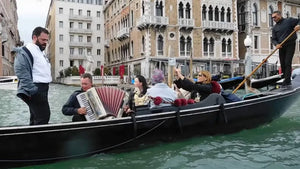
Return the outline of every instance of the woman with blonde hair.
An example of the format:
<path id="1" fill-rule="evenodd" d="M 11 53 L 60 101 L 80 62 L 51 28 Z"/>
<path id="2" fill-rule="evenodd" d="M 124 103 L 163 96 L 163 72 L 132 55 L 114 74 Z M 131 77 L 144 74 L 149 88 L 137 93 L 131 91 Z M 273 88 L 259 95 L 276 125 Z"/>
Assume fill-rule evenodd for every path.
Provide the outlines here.
<path id="1" fill-rule="evenodd" d="M 195 83 L 192 82 L 188 79 L 183 76 L 180 69 L 175 69 L 175 73 L 176 79 L 174 82 L 177 86 L 178 88 L 182 88 L 185 90 L 192 92 L 191 97 L 192 99 L 196 99 L 197 96 L 199 96 L 200 101 L 205 99 L 206 97 L 212 93 L 219 93 L 221 92 L 221 88 L 219 84 L 217 82 L 213 81 L 212 82 L 212 78 L 210 72 L 203 70 L 198 73 L 198 75 L 197 82 Z"/>

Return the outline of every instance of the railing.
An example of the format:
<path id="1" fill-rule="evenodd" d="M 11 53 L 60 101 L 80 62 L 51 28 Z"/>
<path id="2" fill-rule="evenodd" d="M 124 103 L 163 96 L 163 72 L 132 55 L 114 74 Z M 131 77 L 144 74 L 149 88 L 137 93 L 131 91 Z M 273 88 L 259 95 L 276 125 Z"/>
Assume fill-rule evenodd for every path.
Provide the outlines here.
<path id="1" fill-rule="evenodd" d="M 178 18 L 178 23 L 180 27 L 194 27 L 195 23 L 194 25 L 194 19 L 190 19 L 180 18 L 179 20 Z"/>
<path id="2" fill-rule="evenodd" d="M 92 34 L 92 30 L 90 29 L 78 29 L 70 28 L 69 31 L 71 33 L 79 33 L 88 34 Z"/>
<path id="3" fill-rule="evenodd" d="M 169 21 L 167 17 L 160 16 L 144 15 L 138 20 L 137 25 L 139 27 L 147 25 L 158 25 L 165 26 L 169 24 Z"/>
<path id="4" fill-rule="evenodd" d="M 69 20 L 77 20 L 88 21 L 92 21 L 92 17 L 90 16 L 76 15 L 70 15 L 69 18 Z"/>
<path id="5" fill-rule="evenodd" d="M 86 43 L 82 42 L 69 42 L 69 46 L 83 47 L 91 47 L 94 45 L 90 42 L 84 42 Z"/>
<path id="6" fill-rule="evenodd" d="M 120 76 L 93 76 L 93 83 L 96 85 L 115 85 L 120 84 Z M 69 77 L 60 78 L 59 81 L 60 83 L 68 85 L 80 85 L 80 76 L 67 76 Z"/>
<path id="7" fill-rule="evenodd" d="M 125 38 L 129 37 L 129 28 L 127 27 L 128 28 L 124 28 L 119 31 L 118 30 L 117 37 L 118 39 Z"/>
<path id="8" fill-rule="evenodd" d="M 77 59 L 83 60 L 87 58 L 83 55 L 75 54 L 70 54 L 70 60 L 79 60 Z"/>
<path id="9" fill-rule="evenodd" d="M 228 30 L 235 30 L 237 24 L 235 23 L 224 22 L 208 21 L 202 21 L 202 25 L 203 23 L 202 27 L 205 29 L 213 29 Z"/>

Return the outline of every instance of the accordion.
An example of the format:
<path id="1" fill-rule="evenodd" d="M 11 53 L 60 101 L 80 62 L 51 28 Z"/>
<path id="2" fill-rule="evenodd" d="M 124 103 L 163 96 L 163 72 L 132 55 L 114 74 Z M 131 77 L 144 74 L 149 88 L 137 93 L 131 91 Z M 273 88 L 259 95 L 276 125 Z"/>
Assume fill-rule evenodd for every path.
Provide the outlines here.
<path id="1" fill-rule="evenodd" d="M 104 86 L 102 87 L 93 87 L 85 92 L 81 93 L 82 94 L 77 95 L 77 99 L 81 107 L 85 107 L 87 111 L 87 112 L 85 116 L 87 120 L 88 121 L 89 121 L 106 118 L 107 117 L 113 117 L 117 118 L 122 117 L 124 103 L 125 105 L 128 99 L 128 94 L 124 91 L 116 87 L 108 86 Z"/>

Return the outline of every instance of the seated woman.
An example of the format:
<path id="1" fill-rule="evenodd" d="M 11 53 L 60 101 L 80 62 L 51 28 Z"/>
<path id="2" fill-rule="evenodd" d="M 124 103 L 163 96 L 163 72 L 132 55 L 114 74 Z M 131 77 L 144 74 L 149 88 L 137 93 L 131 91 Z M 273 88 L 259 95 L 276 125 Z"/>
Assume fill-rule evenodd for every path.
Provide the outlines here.
<path id="1" fill-rule="evenodd" d="M 176 92 L 166 84 L 165 85 L 164 80 L 165 80 L 163 72 L 161 70 L 155 69 L 152 75 L 152 83 L 154 86 L 148 89 L 147 92 L 148 96 L 151 98 L 150 101 L 150 109 L 153 108 L 168 106 L 172 106 L 171 105 L 175 100 L 177 96 L 176 97 Z"/>
<path id="2" fill-rule="evenodd" d="M 139 106 L 148 105 L 149 101 L 149 98 L 147 94 L 146 93 L 148 88 L 149 88 L 147 84 L 146 80 L 143 75 L 138 75 L 135 77 L 134 86 L 135 88 L 133 92 L 130 92 L 129 96 L 128 103 L 124 108 L 124 111 L 127 115 L 134 107 Z"/>
<path id="3" fill-rule="evenodd" d="M 212 93 L 219 93 L 221 92 L 221 88 L 219 84 L 216 82 L 211 80 L 211 74 L 207 71 L 200 71 L 198 75 L 198 79 L 196 83 L 193 82 L 183 76 L 180 69 L 175 69 L 175 76 L 177 76 L 176 80 L 174 82 L 177 86 L 178 88 L 182 88 L 185 90 L 192 92 L 191 98 L 194 99 L 196 99 L 195 94 L 195 92 L 197 96 L 198 94 L 200 98 L 198 99 L 201 101 L 205 99 L 206 97 Z M 197 101 L 199 101 L 198 100 L 194 100 Z"/>

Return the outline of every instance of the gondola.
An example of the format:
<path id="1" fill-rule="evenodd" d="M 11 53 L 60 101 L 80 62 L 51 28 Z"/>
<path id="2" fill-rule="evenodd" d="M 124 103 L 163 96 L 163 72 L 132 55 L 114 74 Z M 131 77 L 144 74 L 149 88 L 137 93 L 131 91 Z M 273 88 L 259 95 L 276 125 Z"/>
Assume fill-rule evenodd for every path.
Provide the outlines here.
<path id="1" fill-rule="evenodd" d="M 0 128 L 0 141 L 1 145 L 0 158 L 0 168 L 31 165 L 35 164 L 48 163 L 61 160 L 88 156 L 99 153 L 119 152 L 132 150 L 154 145 L 160 142 L 169 142 L 197 136 L 221 134 L 226 134 L 240 131 L 244 129 L 250 129 L 268 123 L 282 115 L 297 99 L 300 95 L 300 76 L 298 76 L 292 81 L 292 85 L 285 88 L 276 89 L 247 97 L 242 101 L 231 103 L 225 103 L 224 99 L 221 95 L 213 94 L 201 102 L 179 107 L 172 106 L 161 109 L 154 109 L 150 110 L 144 107 L 140 108 L 136 108 L 136 112 L 127 117 L 93 121 L 67 123 L 30 126 L 22 126 L 4 127 Z"/>

